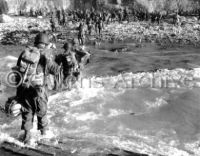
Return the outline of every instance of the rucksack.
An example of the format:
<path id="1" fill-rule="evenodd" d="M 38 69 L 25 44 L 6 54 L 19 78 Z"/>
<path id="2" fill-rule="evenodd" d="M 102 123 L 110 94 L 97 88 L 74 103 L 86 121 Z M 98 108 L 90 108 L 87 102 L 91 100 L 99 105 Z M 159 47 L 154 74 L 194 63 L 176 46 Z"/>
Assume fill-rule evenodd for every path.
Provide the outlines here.
<path id="1" fill-rule="evenodd" d="M 24 80 L 22 81 L 27 81 L 27 80 L 32 77 L 30 76 L 35 76 L 36 74 L 37 68 L 39 63 L 40 57 L 40 52 L 37 48 L 33 47 L 27 47 L 24 51 L 21 56 L 20 62 L 18 62 L 18 66 L 19 72 L 23 74 Z"/>
<path id="2" fill-rule="evenodd" d="M 72 54 L 64 54 L 63 56 L 64 58 L 64 63 L 65 61 L 64 65 L 66 62 L 68 66 L 73 66 L 74 65 L 73 62 Z"/>

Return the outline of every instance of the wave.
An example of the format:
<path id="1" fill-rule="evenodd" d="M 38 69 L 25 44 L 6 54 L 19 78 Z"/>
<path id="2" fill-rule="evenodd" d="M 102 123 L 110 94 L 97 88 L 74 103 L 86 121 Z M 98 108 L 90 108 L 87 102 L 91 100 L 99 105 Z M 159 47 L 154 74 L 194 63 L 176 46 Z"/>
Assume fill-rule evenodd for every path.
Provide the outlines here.
<path id="1" fill-rule="evenodd" d="M 49 136 L 58 139 L 76 138 L 73 143 L 74 148 L 80 146 L 80 142 L 84 140 L 96 144 L 96 146 L 115 147 L 135 152 L 146 153 L 150 155 L 168 155 L 181 156 L 196 155 L 200 154 L 197 145 L 200 132 L 200 126 L 199 122 L 200 116 L 200 91 L 199 86 L 200 68 L 196 68 L 189 70 L 179 68 L 172 70 L 164 69 L 153 72 L 129 73 L 125 73 L 114 76 L 97 77 L 95 76 L 89 78 L 83 77 L 71 91 L 64 91 L 56 94 L 49 97 L 48 109 L 49 131 Z M 19 123 L 22 119 L 17 119 L 13 121 L 7 121 L 5 117 L 0 113 L 3 123 L 0 127 L 1 132 L 0 141 L 10 137 L 17 136 L 16 132 L 19 128 Z M 35 136 L 39 137 L 37 130 L 37 125 L 34 121 L 34 127 L 32 132 Z M 15 59 L 8 57 L 3 59 L 4 63 L 8 61 L 14 63 Z M 88 147 L 84 146 L 82 150 L 90 148 L 88 143 Z"/>

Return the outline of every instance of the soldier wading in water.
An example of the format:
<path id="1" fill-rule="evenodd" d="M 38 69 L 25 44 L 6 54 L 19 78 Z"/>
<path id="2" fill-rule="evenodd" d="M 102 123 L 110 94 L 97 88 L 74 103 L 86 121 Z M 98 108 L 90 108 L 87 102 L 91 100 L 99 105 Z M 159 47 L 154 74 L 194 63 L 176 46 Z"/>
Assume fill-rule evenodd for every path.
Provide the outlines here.
<path id="1" fill-rule="evenodd" d="M 59 73 L 59 66 L 50 60 L 45 56 L 45 51 L 48 47 L 49 41 L 48 35 L 43 33 L 39 33 L 35 38 L 34 47 L 27 47 L 21 54 L 18 59 L 16 69 L 21 75 L 21 76 L 16 79 L 21 82 L 17 90 L 17 95 L 18 101 L 22 106 L 21 112 L 22 118 L 22 122 L 21 129 L 25 131 L 24 135 L 21 139 L 22 142 L 30 144 L 31 134 L 30 130 L 33 126 L 34 115 L 38 116 L 37 117 L 37 125 L 42 135 L 46 134 L 48 122 L 46 117 L 47 113 L 47 106 L 48 98 L 46 86 L 46 79 L 48 74 L 53 74 L 55 75 Z"/>

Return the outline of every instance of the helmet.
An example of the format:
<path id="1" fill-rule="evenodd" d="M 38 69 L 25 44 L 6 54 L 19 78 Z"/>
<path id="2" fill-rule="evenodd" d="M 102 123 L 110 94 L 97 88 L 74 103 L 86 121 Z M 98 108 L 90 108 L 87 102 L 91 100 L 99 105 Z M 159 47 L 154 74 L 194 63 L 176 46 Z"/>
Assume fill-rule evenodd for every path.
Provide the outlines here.
<path id="1" fill-rule="evenodd" d="M 63 45 L 63 47 L 66 51 L 67 50 L 71 48 L 71 43 L 67 42 Z"/>
<path id="2" fill-rule="evenodd" d="M 75 37 L 72 41 L 72 44 L 75 45 L 79 44 L 78 38 L 77 40 Z"/>
<path id="3" fill-rule="evenodd" d="M 39 33 L 35 38 L 35 42 L 34 42 L 36 45 L 41 43 L 45 44 L 49 44 L 49 38 L 47 34 L 45 33 Z"/>

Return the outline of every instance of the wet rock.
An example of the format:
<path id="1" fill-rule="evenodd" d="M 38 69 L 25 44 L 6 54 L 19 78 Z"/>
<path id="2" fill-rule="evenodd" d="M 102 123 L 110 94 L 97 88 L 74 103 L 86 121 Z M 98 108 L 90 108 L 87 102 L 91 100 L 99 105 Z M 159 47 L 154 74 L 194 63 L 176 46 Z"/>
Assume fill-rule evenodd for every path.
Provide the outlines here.
<path id="1" fill-rule="evenodd" d="M 110 51 L 114 52 L 119 53 L 127 52 L 128 50 L 128 48 L 126 47 L 119 47 L 117 48 L 112 48 Z"/>
<path id="2" fill-rule="evenodd" d="M 113 23 L 109 25 L 107 25 L 103 33 L 103 40 L 111 40 L 122 41 L 128 39 L 139 41 L 142 37 L 142 42 L 150 42 L 150 43 L 154 42 L 158 40 L 164 44 L 163 40 L 166 40 L 166 35 L 169 40 L 170 40 L 170 43 L 173 47 L 174 43 L 178 43 L 181 45 L 190 44 L 194 45 L 198 45 L 200 41 L 199 37 L 200 29 L 200 24 L 197 19 L 198 18 L 190 18 L 180 17 L 181 21 L 181 25 L 175 25 L 164 22 L 159 25 L 152 24 L 148 22 L 132 22 L 124 24 Z M 185 38 L 189 40 L 189 42 L 185 42 Z"/>
<path id="3" fill-rule="evenodd" d="M 13 22 L 5 23 L 0 23 L 0 42 L 4 44 L 27 44 L 28 42 L 32 42 L 32 41 L 35 36 L 35 34 L 41 31 L 48 30 L 50 29 L 50 24 L 48 20 L 43 19 L 31 18 L 17 17 L 13 17 L 14 21 Z"/>
<path id="4" fill-rule="evenodd" d="M 1 15 L 0 16 L 0 23 L 4 23 L 13 22 L 14 21 L 13 18 L 10 17 L 10 16 L 3 14 Z"/>

